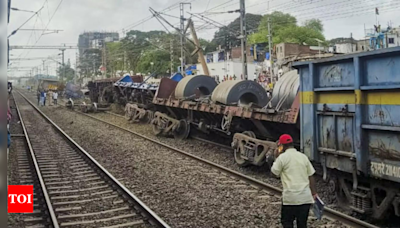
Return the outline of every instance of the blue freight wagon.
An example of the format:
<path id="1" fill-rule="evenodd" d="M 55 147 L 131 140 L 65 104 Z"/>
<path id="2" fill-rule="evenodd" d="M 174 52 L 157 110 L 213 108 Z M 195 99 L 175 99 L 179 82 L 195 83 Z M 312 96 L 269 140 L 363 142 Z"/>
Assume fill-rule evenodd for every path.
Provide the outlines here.
<path id="1" fill-rule="evenodd" d="M 341 56 L 309 62 L 294 63 L 300 74 L 300 149 L 313 161 L 321 165 L 323 172 L 323 178 L 336 190 L 338 198 L 342 202 L 348 203 L 351 208 L 357 212 L 371 214 L 373 218 L 382 219 L 390 212 L 400 217 L 400 69 L 400 47 L 392 48 Z"/>

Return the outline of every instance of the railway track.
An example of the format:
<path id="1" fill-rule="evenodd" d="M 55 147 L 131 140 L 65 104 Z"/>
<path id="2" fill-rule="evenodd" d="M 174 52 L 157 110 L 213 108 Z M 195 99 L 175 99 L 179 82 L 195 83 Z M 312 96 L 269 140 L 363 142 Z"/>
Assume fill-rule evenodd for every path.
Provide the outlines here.
<path id="1" fill-rule="evenodd" d="M 50 226 L 48 215 L 50 215 L 49 210 L 44 199 L 44 194 L 42 190 L 33 160 L 26 134 L 25 135 L 26 130 L 23 125 L 20 124 L 21 116 L 20 112 L 13 99 L 10 99 L 11 104 L 12 120 L 10 124 L 10 129 L 12 141 L 12 151 L 17 158 L 17 163 L 13 164 L 18 171 L 14 174 L 19 176 L 17 177 L 13 177 L 9 180 L 10 184 L 29 185 L 33 185 L 34 192 L 33 193 L 33 203 L 34 209 L 33 213 L 22 214 L 22 216 L 19 222 L 24 224 L 26 227 L 37 228 Z"/>
<path id="2" fill-rule="evenodd" d="M 170 227 L 117 180 L 74 141 L 31 102 L 19 92 L 14 95 L 17 109 L 20 114 L 20 119 L 31 160 L 27 159 L 22 159 L 26 164 L 18 168 L 27 173 L 36 173 L 41 192 L 41 199 L 46 210 L 40 204 L 36 205 L 38 217 L 49 223 L 41 225 L 56 227 L 155 227 Z"/>
<path id="3" fill-rule="evenodd" d="M 169 145 L 143 135 L 126 128 L 117 125 L 103 120 L 95 117 L 95 116 L 77 111 L 78 113 L 101 122 L 122 130 L 130 133 L 134 135 L 142 138 L 169 149 L 180 154 L 184 155 L 189 158 L 197 161 L 212 167 L 213 169 L 235 178 L 235 179 L 252 186 L 257 188 L 257 189 L 272 193 L 274 195 L 281 195 L 282 189 L 276 187 L 266 183 L 232 170 L 210 161 L 204 159 L 194 155 L 188 152 L 173 147 Z M 374 225 L 350 216 L 335 210 L 326 207 L 323 215 L 331 220 L 338 221 L 344 224 L 351 227 L 362 227 L 375 228 L 379 227 Z M 208 143 L 211 143 L 224 149 L 228 149 L 228 147 L 224 145 L 220 144 L 204 139 L 196 137 L 195 139 L 201 141 Z M 124 116 L 109 112 L 108 113 L 119 117 L 124 118 Z M 216 175 L 216 173 L 210 172 L 209 175 Z M 258 197 L 263 198 L 268 196 L 262 195 Z M 223 181 L 229 181 L 228 179 Z M 270 203 L 276 203 L 275 201 Z"/>
<path id="4" fill-rule="evenodd" d="M 256 188 L 258 192 L 263 192 L 258 197 L 263 199 L 273 196 L 280 196 L 282 192 L 281 189 L 264 182 L 255 179 L 238 172 L 232 170 L 220 165 L 202 158 L 201 158 L 183 150 L 173 147 L 169 145 L 143 135 L 126 128 L 117 125 L 98 118 L 93 115 L 88 114 L 77 111 L 76 112 L 87 117 L 114 127 L 154 143 L 178 153 L 183 155 L 187 157 L 188 159 L 197 161 L 210 167 L 212 167 L 212 171 L 207 172 L 207 176 L 208 175 L 212 176 L 219 175 L 218 173 L 222 173 L 226 176 L 221 178 L 221 182 L 226 183 L 230 183 L 236 186 L 241 187 L 238 185 L 248 185 L 254 187 L 245 191 L 252 193 Z M 375 228 L 379 227 L 374 225 L 329 208 L 325 208 L 324 216 L 333 221 L 339 221 L 345 225 L 352 227 L 361 227 Z M 280 204 L 279 200 L 275 202 L 272 197 L 270 203 L 275 204 Z M 109 114 L 123 118 L 124 116 L 112 113 Z M 205 142 L 210 142 L 207 140 L 199 138 L 196 139 Z M 223 145 L 216 143 L 212 143 L 217 145 L 223 147 Z M 271 195 L 265 194 L 267 191 Z"/>
<path id="5" fill-rule="evenodd" d="M 216 146 L 228 151 L 232 151 L 232 148 L 229 146 L 222 144 L 209 140 L 203 138 L 198 136 L 191 136 L 189 137 L 198 141 L 200 141 L 204 143 Z M 117 114 L 110 111 L 106 111 L 105 113 L 121 118 L 126 118 L 123 115 Z"/>

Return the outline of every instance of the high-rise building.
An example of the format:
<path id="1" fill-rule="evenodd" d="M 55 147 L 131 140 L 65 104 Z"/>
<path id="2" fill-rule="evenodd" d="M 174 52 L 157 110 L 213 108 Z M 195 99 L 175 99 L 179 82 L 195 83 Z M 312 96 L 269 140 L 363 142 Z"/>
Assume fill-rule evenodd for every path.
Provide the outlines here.
<path id="1" fill-rule="evenodd" d="M 82 55 L 84 50 L 87 49 L 92 48 L 97 49 L 101 49 L 105 43 L 106 42 L 111 42 L 118 41 L 119 39 L 119 33 L 117 32 L 100 32 L 94 31 L 92 32 L 85 32 L 79 35 L 78 45 L 79 47 L 79 51 L 80 55 Z"/>

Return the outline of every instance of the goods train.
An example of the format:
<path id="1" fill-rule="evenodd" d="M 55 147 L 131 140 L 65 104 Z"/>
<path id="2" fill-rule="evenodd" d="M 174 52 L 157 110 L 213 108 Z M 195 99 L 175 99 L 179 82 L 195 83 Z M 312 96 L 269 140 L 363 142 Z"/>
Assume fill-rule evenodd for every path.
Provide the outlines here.
<path id="1" fill-rule="evenodd" d="M 293 63 L 295 69 L 283 75 L 276 84 L 270 97 L 258 83 L 251 81 L 228 81 L 218 84 L 209 76 L 188 76 L 179 81 L 163 77 L 153 96 L 150 109 L 146 109 L 139 100 L 127 99 L 130 95 L 125 96 L 127 118 L 136 121 L 147 121 L 152 124 L 153 131 L 156 135 L 171 134 L 178 140 L 186 139 L 193 129 L 206 133 L 212 133 L 230 139 L 235 161 L 241 166 L 270 164 L 274 159 L 274 153 L 279 135 L 286 133 L 291 134 L 299 150 L 308 156 L 315 165 L 321 167 L 322 178 L 328 183 L 331 191 L 337 195 L 337 199 L 358 213 L 367 214 L 376 219 L 383 219 L 388 215 L 400 216 L 400 114 L 400 48 L 398 47 L 305 62 Z M 115 85 L 114 90 L 122 89 Z"/>

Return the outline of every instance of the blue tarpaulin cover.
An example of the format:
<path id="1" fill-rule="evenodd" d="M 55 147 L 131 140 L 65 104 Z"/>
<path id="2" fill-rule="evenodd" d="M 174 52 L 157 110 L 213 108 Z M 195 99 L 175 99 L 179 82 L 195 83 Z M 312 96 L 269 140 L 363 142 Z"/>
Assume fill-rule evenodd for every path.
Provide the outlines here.
<path id="1" fill-rule="evenodd" d="M 180 73 L 175 73 L 170 79 L 174 80 L 175 81 L 179 82 L 183 77 Z"/>

